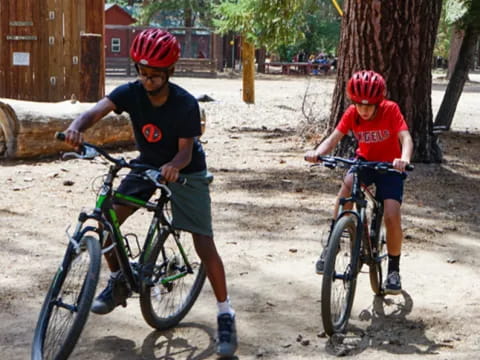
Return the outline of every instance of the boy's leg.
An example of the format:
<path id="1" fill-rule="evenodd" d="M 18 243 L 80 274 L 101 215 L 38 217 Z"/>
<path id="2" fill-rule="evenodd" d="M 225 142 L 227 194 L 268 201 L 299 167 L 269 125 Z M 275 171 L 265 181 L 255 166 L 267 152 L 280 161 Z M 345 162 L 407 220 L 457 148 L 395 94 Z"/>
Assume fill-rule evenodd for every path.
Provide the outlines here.
<path id="1" fill-rule="evenodd" d="M 384 287 L 387 294 L 399 294 L 401 291 L 401 283 L 399 265 L 403 236 L 403 232 L 401 226 L 401 219 L 400 202 L 392 199 L 386 199 L 384 202 L 384 219 L 386 230 L 387 248 L 389 257 L 388 272 L 387 279 Z"/>
<path id="2" fill-rule="evenodd" d="M 205 267 L 207 275 L 213 289 L 218 305 L 218 312 L 217 321 L 218 325 L 217 354 L 222 357 L 232 357 L 237 348 L 237 341 L 235 321 L 235 313 L 229 302 L 227 290 L 225 273 L 223 263 L 216 249 L 213 237 L 206 235 L 192 234 L 196 251 Z"/>
<path id="3" fill-rule="evenodd" d="M 123 276 L 120 271 L 120 267 L 117 259 L 115 255 L 115 251 L 112 249 L 104 255 L 105 259 L 110 270 L 111 271 L 110 278 L 106 287 L 95 299 L 92 305 L 91 311 L 97 314 L 106 314 L 111 312 L 118 305 L 126 306 L 126 299 L 131 295 L 131 291 Z M 135 210 L 131 208 L 123 205 L 113 205 L 118 217 L 119 224 L 121 225 Z M 104 246 L 107 247 L 113 243 L 109 236 L 105 241 Z"/>

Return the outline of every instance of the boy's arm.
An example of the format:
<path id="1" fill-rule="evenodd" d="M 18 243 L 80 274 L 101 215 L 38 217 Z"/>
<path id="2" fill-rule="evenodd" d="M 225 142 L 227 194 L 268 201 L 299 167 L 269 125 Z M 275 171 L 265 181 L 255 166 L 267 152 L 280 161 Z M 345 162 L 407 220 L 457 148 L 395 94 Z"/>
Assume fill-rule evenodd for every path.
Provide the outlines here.
<path id="1" fill-rule="evenodd" d="M 409 164 L 413 153 L 413 141 L 410 134 L 408 130 L 403 130 L 398 133 L 398 137 L 400 142 L 402 146 L 402 153 L 400 159 L 394 159 L 393 164 L 394 168 L 400 171 L 405 171 L 405 167 Z"/>
<path id="2" fill-rule="evenodd" d="M 331 152 L 335 148 L 339 141 L 343 138 L 344 134 L 336 129 L 314 150 L 308 151 L 305 154 L 305 160 L 311 162 L 318 162 L 318 155 L 325 155 Z"/>
<path id="3" fill-rule="evenodd" d="M 194 138 L 179 138 L 178 143 L 178 152 L 171 161 L 167 163 L 162 166 L 162 176 L 166 181 L 171 182 L 175 182 L 179 175 L 179 171 L 188 165 L 191 161 L 194 142 Z"/>
<path id="4" fill-rule="evenodd" d="M 116 105 L 108 98 L 104 97 L 90 109 L 86 111 L 76 118 L 69 126 L 65 131 L 66 138 L 66 142 L 73 146 L 77 146 L 83 142 L 83 137 L 82 133 L 96 123 L 106 115 L 110 112 L 116 109 Z"/>

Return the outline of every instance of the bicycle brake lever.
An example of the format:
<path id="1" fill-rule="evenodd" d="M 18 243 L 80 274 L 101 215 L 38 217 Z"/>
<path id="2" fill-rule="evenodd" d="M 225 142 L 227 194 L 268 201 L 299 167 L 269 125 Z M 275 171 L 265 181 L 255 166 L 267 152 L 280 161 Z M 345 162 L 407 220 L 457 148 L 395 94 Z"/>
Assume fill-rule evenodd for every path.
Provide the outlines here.
<path id="1" fill-rule="evenodd" d="M 149 170 L 144 171 L 145 174 L 148 178 L 150 180 L 158 187 L 160 187 L 163 185 L 157 180 L 162 177 L 160 171 L 152 169 L 147 169 Z"/>
<path id="2" fill-rule="evenodd" d="M 73 152 L 69 152 L 65 153 L 62 155 L 62 159 L 65 160 L 73 158 L 84 159 L 94 159 L 98 154 L 98 152 L 94 149 L 90 147 L 84 147 L 82 153 Z"/>

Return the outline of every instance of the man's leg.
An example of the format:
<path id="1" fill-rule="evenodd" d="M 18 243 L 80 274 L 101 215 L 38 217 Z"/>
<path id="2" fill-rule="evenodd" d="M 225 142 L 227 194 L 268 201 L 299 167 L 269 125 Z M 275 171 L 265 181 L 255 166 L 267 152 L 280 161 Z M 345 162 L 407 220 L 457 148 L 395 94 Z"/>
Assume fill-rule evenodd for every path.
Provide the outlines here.
<path id="1" fill-rule="evenodd" d="M 196 234 L 192 234 L 196 251 L 205 267 L 207 276 L 209 280 L 217 300 L 218 310 L 217 322 L 218 324 L 218 331 L 217 354 L 223 357 L 231 357 L 235 353 L 237 346 L 237 341 L 235 321 L 235 313 L 231 305 L 228 297 L 225 273 L 223 263 L 218 253 L 212 236 Z"/>
<path id="2" fill-rule="evenodd" d="M 121 305 L 126 306 L 126 299 L 130 296 L 131 292 L 122 274 L 121 273 L 119 264 L 115 254 L 115 250 L 111 249 L 109 252 L 105 253 L 105 259 L 110 270 L 111 271 L 110 278 L 106 287 L 95 299 L 92 305 L 91 311 L 98 314 L 106 314 L 112 311 L 116 306 Z M 134 211 L 132 208 L 121 205 L 114 205 L 114 208 L 117 214 L 120 226 Z M 105 241 L 104 246 L 107 247 L 113 243 L 109 236 Z"/>

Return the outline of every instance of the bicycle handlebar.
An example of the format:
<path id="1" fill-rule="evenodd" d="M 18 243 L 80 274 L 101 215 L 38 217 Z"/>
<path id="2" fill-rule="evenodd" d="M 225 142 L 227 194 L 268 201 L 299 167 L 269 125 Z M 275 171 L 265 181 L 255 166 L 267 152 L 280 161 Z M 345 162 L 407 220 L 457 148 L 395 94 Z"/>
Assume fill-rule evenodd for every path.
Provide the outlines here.
<path id="1" fill-rule="evenodd" d="M 316 158 L 322 161 L 326 167 L 335 168 L 339 164 L 345 167 L 350 167 L 354 166 L 371 168 L 380 171 L 389 171 L 398 172 L 398 170 L 394 169 L 392 163 L 386 162 L 366 161 L 359 159 L 350 159 L 334 156 L 321 156 L 321 155 Z M 413 171 L 415 166 L 409 163 L 406 167 L 406 171 Z"/>
<path id="2" fill-rule="evenodd" d="M 93 159 L 99 154 L 120 168 L 128 168 L 143 171 L 148 178 L 157 186 L 160 186 L 160 182 L 164 179 L 161 174 L 161 169 L 151 165 L 145 164 L 127 162 L 123 157 L 117 158 L 112 157 L 108 152 L 99 147 L 84 141 L 79 147 L 80 153 L 74 152 L 64 154 L 64 158 L 66 154 L 81 159 Z M 54 136 L 56 140 L 65 141 L 66 137 L 65 133 L 61 132 L 56 132 Z M 186 184 L 187 181 L 185 177 L 179 176 L 176 182 L 182 185 Z"/>

